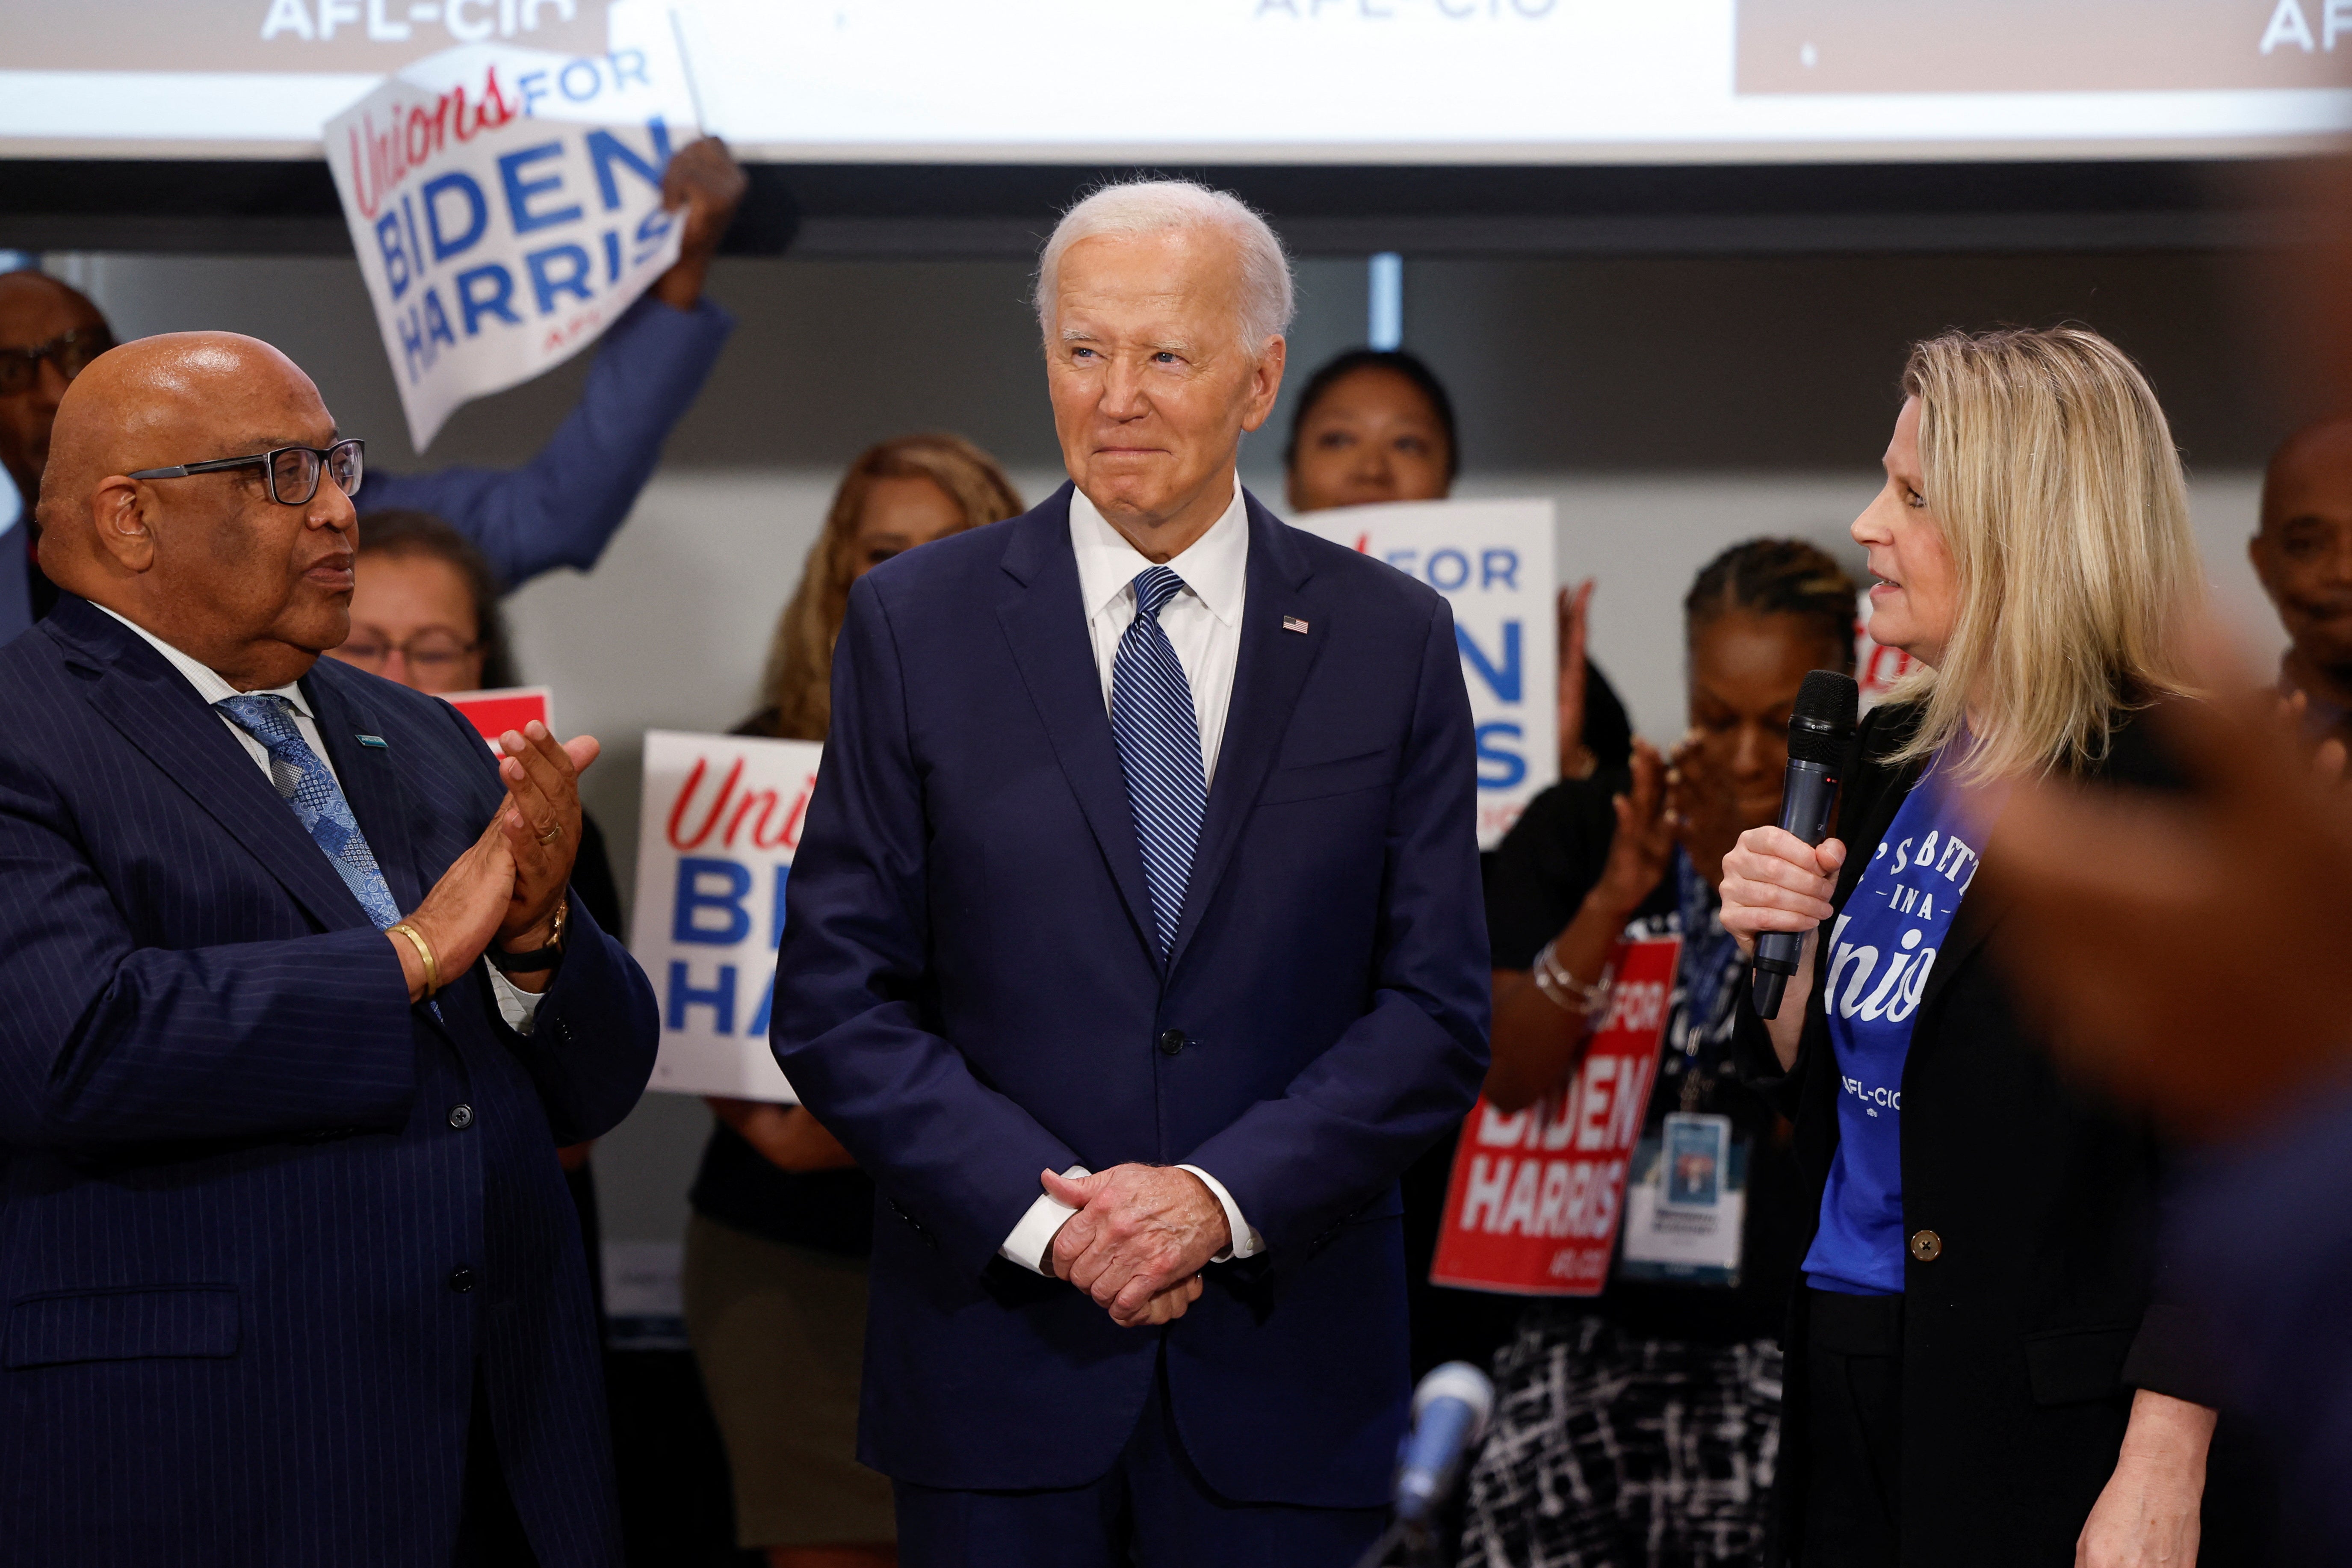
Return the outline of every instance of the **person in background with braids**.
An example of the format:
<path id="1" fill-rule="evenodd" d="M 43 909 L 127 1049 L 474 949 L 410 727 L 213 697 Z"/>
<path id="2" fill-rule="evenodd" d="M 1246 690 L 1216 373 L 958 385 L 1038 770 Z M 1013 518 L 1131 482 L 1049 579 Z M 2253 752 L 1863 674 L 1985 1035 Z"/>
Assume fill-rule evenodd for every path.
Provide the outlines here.
<path id="1" fill-rule="evenodd" d="M 1591 1026 L 1580 986 L 1595 979 L 1617 938 L 1680 935 L 1684 944 L 1643 1133 L 1648 1143 L 1671 1112 L 1725 1116 L 1746 1171 L 1747 1200 L 1739 1250 L 1732 1268 L 1671 1281 L 1621 1254 L 1600 1298 L 1541 1301 L 1521 1312 L 1516 1336 L 1497 1358 L 1496 1423 L 1471 1479 L 1463 1563 L 1491 1568 L 1749 1563 L 1761 1552 L 1780 1439 L 1782 1324 L 1803 1222 L 1785 1123 L 1738 1080 L 1728 1061 L 1735 1005 L 1747 963 L 1717 917 L 1722 861 L 1743 830 L 1778 818 L 1790 710 L 1808 670 L 1852 670 L 1854 583 L 1822 550 L 1794 540 L 1759 539 L 1729 549 L 1701 571 L 1685 600 L 1690 732 L 1667 758 L 1636 739 L 1631 766 L 1559 784 L 1535 799 L 1498 850 L 1486 888 L 1496 1002 L 1486 1100 L 1510 1112 L 1561 1090 L 1580 1065 Z"/>

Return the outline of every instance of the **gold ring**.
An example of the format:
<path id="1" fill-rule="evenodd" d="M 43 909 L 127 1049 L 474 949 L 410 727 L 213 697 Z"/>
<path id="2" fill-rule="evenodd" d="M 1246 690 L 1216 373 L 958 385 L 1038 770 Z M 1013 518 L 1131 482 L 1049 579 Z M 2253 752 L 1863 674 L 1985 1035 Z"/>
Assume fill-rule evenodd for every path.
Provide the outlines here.
<path id="1" fill-rule="evenodd" d="M 538 835 L 538 841 L 543 846 L 555 844 L 562 837 L 560 824 L 549 826 L 545 830 Z"/>

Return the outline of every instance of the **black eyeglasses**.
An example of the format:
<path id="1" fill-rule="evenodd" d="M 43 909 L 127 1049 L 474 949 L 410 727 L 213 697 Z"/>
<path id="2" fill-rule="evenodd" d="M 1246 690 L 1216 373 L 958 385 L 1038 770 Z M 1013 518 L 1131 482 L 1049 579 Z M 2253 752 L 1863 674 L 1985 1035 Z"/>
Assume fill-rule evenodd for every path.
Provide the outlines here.
<path id="1" fill-rule="evenodd" d="M 324 449 L 296 446 L 278 447 L 260 454 L 134 471 L 126 477 L 142 479 L 176 478 L 257 466 L 265 469 L 272 500 L 286 506 L 306 506 L 316 493 L 321 474 L 329 474 L 345 496 L 356 495 L 362 481 L 364 440 L 350 437 Z"/>
<path id="2" fill-rule="evenodd" d="M 116 346 L 116 340 L 105 326 L 77 328 L 42 343 L 26 348 L 0 348 L 0 396 L 17 395 L 34 385 L 40 364 L 45 359 L 54 364 L 65 382 L 71 383 L 93 360 Z"/>

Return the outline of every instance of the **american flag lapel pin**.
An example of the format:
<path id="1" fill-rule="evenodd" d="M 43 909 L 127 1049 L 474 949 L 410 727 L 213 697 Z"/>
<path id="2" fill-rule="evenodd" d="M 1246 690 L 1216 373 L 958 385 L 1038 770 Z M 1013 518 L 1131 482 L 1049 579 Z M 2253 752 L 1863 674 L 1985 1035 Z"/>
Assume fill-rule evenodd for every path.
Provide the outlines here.
<path id="1" fill-rule="evenodd" d="M 1285 631 L 1304 635 L 1309 631 L 1309 624 L 1306 619 L 1286 615 L 1282 619 L 1282 626 Z"/>

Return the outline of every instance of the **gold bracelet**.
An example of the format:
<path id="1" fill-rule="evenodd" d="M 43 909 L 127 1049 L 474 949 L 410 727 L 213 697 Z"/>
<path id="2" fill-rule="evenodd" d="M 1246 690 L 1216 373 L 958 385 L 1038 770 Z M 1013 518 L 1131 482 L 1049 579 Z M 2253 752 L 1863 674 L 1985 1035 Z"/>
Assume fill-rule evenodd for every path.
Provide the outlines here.
<path id="1" fill-rule="evenodd" d="M 1537 989 L 1561 1010 L 1594 1019 L 1605 1013 L 1610 995 L 1612 976 L 1605 971 L 1600 980 L 1588 985 L 1578 981 L 1558 960 L 1554 952 L 1555 942 L 1547 942 L 1536 956 L 1532 968 L 1532 977 Z"/>
<path id="2" fill-rule="evenodd" d="M 423 936 L 414 926 L 404 921 L 387 928 L 387 934 L 396 934 L 405 937 L 414 947 L 424 967 L 426 984 L 425 994 L 429 999 L 439 988 L 436 962 L 431 949 Z"/>

